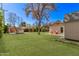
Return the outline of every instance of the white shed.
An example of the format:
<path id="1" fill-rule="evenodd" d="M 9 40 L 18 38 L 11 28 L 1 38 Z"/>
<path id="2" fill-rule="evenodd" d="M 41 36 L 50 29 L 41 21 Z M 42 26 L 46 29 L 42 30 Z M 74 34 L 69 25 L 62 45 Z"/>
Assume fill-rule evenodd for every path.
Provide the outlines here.
<path id="1" fill-rule="evenodd" d="M 64 21 L 65 23 L 64 22 L 65 32 L 65 39 L 74 40 L 79 41 L 79 12 L 75 12 L 75 13 L 65 15 L 65 19 Z"/>

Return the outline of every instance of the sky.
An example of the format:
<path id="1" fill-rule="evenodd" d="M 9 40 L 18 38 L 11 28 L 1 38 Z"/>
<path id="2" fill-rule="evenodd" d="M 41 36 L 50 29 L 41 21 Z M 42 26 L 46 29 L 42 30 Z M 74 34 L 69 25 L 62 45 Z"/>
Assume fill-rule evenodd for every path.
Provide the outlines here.
<path id="1" fill-rule="evenodd" d="M 63 21 L 64 19 L 64 15 L 67 14 L 72 13 L 78 11 L 79 11 L 79 3 L 56 3 L 55 6 L 56 6 L 56 10 L 52 11 L 49 12 L 50 17 L 49 18 L 49 22 L 54 22 L 58 20 L 59 20 Z M 27 6 L 26 3 L 9 3 L 7 4 L 3 4 L 3 9 L 6 10 L 5 13 L 5 17 L 6 21 L 5 19 L 6 23 L 9 22 L 7 20 L 9 11 L 10 12 L 12 12 L 17 14 L 18 16 L 23 18 L 22 22 L 23 21 L 24 21 L 29 24 L 34 24 L 35 22 L 36 21 L 32 18 L 31 14 L 28 18 L 25 14 L 24 8 Z M 8 11 L 7 12 L 7 10 L 8 10 Z"/>

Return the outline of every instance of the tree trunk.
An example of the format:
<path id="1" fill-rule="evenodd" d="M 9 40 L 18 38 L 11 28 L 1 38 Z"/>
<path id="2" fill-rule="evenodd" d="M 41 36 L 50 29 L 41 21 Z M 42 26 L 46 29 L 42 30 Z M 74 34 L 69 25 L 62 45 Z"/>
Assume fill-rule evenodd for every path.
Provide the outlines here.
<path id="1" fill-rule="evenodd" d="M 40 35 L 40 32 L 41 20 L 39 20 L 38 27 L 38 35 Z"/>
<path id="2" fill-rule="evenodd" d="M 40 29 L 38 25 L 38 35 L 40 35 Z"/>

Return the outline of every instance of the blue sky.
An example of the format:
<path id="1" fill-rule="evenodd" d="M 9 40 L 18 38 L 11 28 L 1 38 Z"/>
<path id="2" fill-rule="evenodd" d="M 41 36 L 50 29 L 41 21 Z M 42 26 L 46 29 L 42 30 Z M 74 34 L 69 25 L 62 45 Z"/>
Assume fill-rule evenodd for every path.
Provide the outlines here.
<path id="1" fill-rule="evenodd" d="M 50 15 L 49 22 L 56 22 L 54 21 L 59 20 L 63 21 L 64 19 L 64 15 L 70 13 L 74 12 L 79 11 L 79 3 L 57 3 L 55 4 L 56 6 L 56 10 L 54 11 L 50 11 Z M 9 11 L 7 12 L 6 10 L 5 15 L 5 19 L 7 19 L 8 18 L 8 12 L 13 12 L 14 13 L 15 13 L 19 16 L 23 18 L 23 21 L 28 22 L 26 23 L 31 24 L 35 23 L 35 19 L 34 21 L 31 15 L 28 17 L 26 17 L 24 9 L 26 5 L 25 3 L 16 3 L 18 4 L 14 3 L 10 3 L 8 4 L 3 4 L 3 9 L 7 10 Z M 7 20 L 6 21 L 7 23 Z"/>

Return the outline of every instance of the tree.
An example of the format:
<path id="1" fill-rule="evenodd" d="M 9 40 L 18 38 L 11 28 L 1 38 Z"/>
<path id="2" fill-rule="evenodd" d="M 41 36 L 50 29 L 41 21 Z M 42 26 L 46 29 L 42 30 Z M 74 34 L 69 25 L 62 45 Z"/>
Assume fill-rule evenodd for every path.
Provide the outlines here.
<path id="1" fill-rule="evenodd" d="M 2 36 L 3 26 L 2 22 L 3 20 L 3 11 L 4 10 L 0 9 L 0 39 Z"/>
<path id="2" fill-rule="evenodd" d="M 9 17 L 8 20 L 10 24 L 11 25 L 15 27 L 15 25 L 17 21 L 16 22 L 17 16 L 15 13 L 9 13 Z"/>
<path id="3" fill-rule="evenodd" d="M 41 21 L 44 19 L 48 20 L 48 16 L 49 18 L 48 14 L 50 13 L 47 13 L 51 10 L 55 10 L 55 4 L 49 3 L 30 3 L 32 4 L 27 4 L 26 9 L 25 7 L 25 11 L 27 16 L 31 13 L 34 19 L 35 18 L 38 22 L 38 33 L 40 36 L 40 33 Z"/>
<path id="4" fill-rule="evenodd" d="M 4 25 L 4 33 L 8 33 L 8 25 Z"/>
<path id="5" fill-rule="evenodd" d="M 17 17 L 17 25 L 20 26 L 22 25 L 23 21 L 22 22 L 23 18 L 18 16 Z"/>
<path id="6" fill-rule="evenodd" d="M 17 23 L 18 18 L 16 14 L 17 13 L 14 13 L 10 12 L 8 18 L 8 24 L 11 25 L 7 28 L 9 28 L 9 32 L 13 32 L 17 32 L 16 25 L 18 22 Z M 11 29 L 13 30 L 11 31 L 10 29 Z M 13 28 L 11 28 L 11 27 L 12 27 Z"/>

